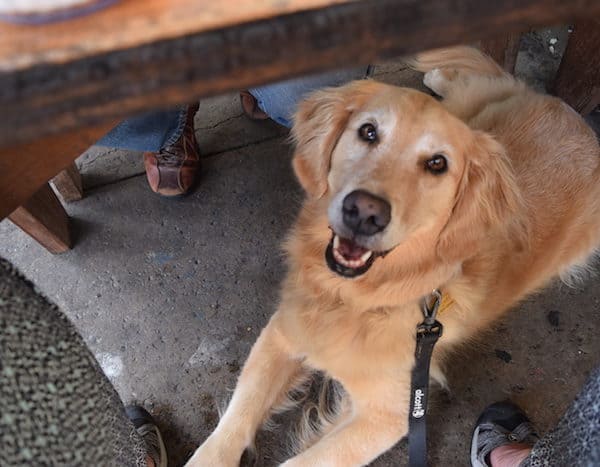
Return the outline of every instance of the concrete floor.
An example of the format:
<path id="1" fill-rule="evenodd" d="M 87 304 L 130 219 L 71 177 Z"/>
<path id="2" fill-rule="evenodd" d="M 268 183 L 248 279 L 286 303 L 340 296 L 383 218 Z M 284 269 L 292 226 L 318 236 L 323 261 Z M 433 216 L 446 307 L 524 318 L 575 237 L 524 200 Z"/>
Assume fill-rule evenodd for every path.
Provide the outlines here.
<path id="1" fill-rule="evenodd" d="M 251 345 L 274 309 L 279 283 L 285 270 L 278 246 L 292 221 L 302 196 L 290 168 L 290 149 L 286 141 L 287 132 L 271 122 L 251 122 L 242 115 L 235 94 L 203 101 L 195 125 L 204 160 L 203 176 L 196 192 L 184 198 L 168 201 L 149 192 L 139 154 L 92 147 L 79 161 L 87 193 L 84 200 L 67 205 L 77 243 L 72 251 L 53 257 L 7 221 L 0 223 L 0 254 L 13 262 L 71 317 L 125 402 L 140 402 L 154 414 L 164 432 L 172 465 L 180 465 L 217 423 L 217 406 L 227 399 Z M 467 466 L 471 428 L 481 409 L 490 402 L 510 397 L 527 409 L 542 433 L 556 421 L 598 360 L 600 345 L 596 330 L 600 328 L 600 279 L 594 277 L 575 290 L 558 283 L 523 304 L 477 342 L 458 350 L 447 366 L 451 393 L 436 392 L 430 418 L 431 461 L 434 466 Z M 538 57 L 549 69 L 556 68 L 557 58 L 547 51 L 545 38 L 524 40 L 523 67 L 538 73 L 542 66 L 532 66 L 529 55 Z M 281 460 L 282 431 L 260 434 L 260 451 L 266 466 Z M 394 62 L 377 67 L 377 79 L 415 85 L 419 78 Z M 380 467 L 406 464 L 406 442 L 401 443 L 372 464 Z M 544 79 L 530 74 L 526 77 L 537 83 Z"/>

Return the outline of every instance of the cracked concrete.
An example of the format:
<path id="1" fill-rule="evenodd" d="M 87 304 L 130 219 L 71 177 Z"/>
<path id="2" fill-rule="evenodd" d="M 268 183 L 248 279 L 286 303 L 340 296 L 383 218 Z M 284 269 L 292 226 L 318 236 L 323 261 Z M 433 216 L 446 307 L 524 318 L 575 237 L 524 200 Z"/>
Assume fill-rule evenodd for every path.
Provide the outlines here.
<path id="1" fill-rule="evenodd" d="M 216 426 L 217 408 L 230 394 L 250 347 L 273 311 L 284 266 L 279 247 L 303 197 L 291 171 L 287 131 L 271 121 L 254 122 L 241 115 L 236 93 L 202 101 L 196 120 L 196 131 L 203 157 L 203 174 L 196 192 L 177 200 L 159 198 L 148 190 L 139 153 L 93 147 L 78 160 L 87 193 L 82 201 L 67 205 L 76 241 L 73 251 L 53 257 L 8 222 L 0 223 L 0 254 L 13 262 L 68 314 L 79 330 L 125 402 L 139 402 L 154 414 L 164 432 L 172 465 L 181 465 L 195 447 Z M 482 408 L 490 402 L 509 397 L 524 405 L 543 433 L 555 423 L 598 360 L 600 345 L 596 332 L 600 324 L 600 280 L 596 276 L 575 290 L 558 283 L 524 302 L 479 341 L 458 349 L 446 366 L 450 391 L 435 391 L 430 419 L 431 466 L 467 466 L 471 427 Z M 555 33 L 541 31 L 539 37 L 524 41 L 520 58 L 530 64 L 532 57 L 547 63 L 546 74 L 540 79 L 540 67 L 519 65 L 527 80 L 543 84 L 558 60 L 547 49 L 547 40 Z M 284 457 L 286 428 L 259 434 L 260 464 L 272 465 Z M 396 84 L 420 86 L 420 77 L 395 61 L 377 66 L 375 78 Z M 381 467 L 405 465 L 406 445 L 404 441 L 372 464 Z M 278 417 L 277 421 L 286 427 L 291 419 Z"/>

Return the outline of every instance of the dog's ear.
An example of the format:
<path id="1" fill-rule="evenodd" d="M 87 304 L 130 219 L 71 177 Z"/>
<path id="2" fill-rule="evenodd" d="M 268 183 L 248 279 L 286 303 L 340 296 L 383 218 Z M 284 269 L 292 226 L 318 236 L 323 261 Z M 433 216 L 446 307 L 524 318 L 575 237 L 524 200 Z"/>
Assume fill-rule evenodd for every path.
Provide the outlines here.
<path id="1" fill-rule="evenodd" d="M 368 79 L 349 83 L 340 87 L 324 89 L 313 93 L 300 104 L 294 116 L 294 124 L 292 128 L 291 135 L 295 145 L 295 153 L 293 159 L 293 166 L 298 180 L 308 194 L 315 197 L 322 197 L 327 191 L 327 176 L 330 168 L 331 156 L 352 112 L 364 101 L 376 84 Z"/>
<path id="2" fill-rule="evenodd" d="M 452 213 L 438 240 L 437 253 L 439 257 L 451 261 L 466 259 L 478 252 L 480 241 L 489 233 L 490 227 L 506 229 L 505 233 L 514 241 L 517 249 L 524 249 L 527 244 L 527 227 L 525 203 L 518 187 L 511 164 L 502 145 L 486 133 L 475 131 L 473 140 L 466 150 L 466 165 L 458 188 Z"/>

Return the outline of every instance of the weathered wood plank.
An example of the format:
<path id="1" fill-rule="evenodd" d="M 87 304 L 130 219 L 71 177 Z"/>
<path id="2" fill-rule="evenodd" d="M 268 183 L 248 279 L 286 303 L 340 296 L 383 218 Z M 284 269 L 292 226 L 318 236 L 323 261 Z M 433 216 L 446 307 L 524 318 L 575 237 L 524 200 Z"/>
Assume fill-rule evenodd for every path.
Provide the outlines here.
<path id="1" fill-rule="evenodd" d="M 62 22 L 30 27 L 24 27 L 0 22 L 0 70 L 16 69 L 44 63 L 58 63 L 72 61 L 116 50 L 122 50 L 203 31 L 223 29 L 243 23 L 339 4 L 350 3 L 357 0 L 231 0 L 227 1 L 195 0 L 119 0 L 116 4 L 90 15 Z"/>
<path id="2" fill-rule="evenodd" d="M 81 200 L 83 197 L 83 188 L 81 175 L 75 163 L 73 162 L 65 169 L 56 175 L 52 180 L 52 184 L 62 198 L 64 202 L 71 202 Z"/>
<path id="3" fill-rule="evenodd" d="M 71 241 L 68 223 L 68 217 L 63 207 L 47 182 L 37 191 L 33 195 L 29 200 L 10 214 L 9 219 L 16 225 L 33 238 L 52 253 L 63 253 L 71 248 Z"/>
<path id="4" fill-rule="evenodd" d="M 495 60 L 509 73 L 514 73 L 519 47 L 521 35 L 520 31 L 519 32 L 509 33 L 481 41 L 481 49 Z"/>
<path id="5" fill-rule="evenodd" d="M 564 100 L 576 110 L 584 115 L 592 111 L 596 106 L 600 105 L 600 20 L 587 20 L 576 23 L 570 37 L 557 74 L 553 89 L 555 94 Z"/>
<path id="6" fill-rule="evenodd" d="M 117 122 L 111 121 L 104 124 L 56 135 L 47 136 L 21 145 L 4 148 L 0 148 L 0 221 L 24 203 L 45 183 L 62 170 L 66 168 L 82 153 L 113 127 Z"/>
<path id="7" fill-rule="evenodd" d="M 95 53 L 89 44 L 82 46 L 67 41 L 54 52 L 45 49 L 17 66 L 4 59 L 7 46 L 0 47 L 0 106 L 4 114 L 0 124 L 0 144 L 5 146 L 154 108 L 172 106 L 199 97 L 325 69 L 369 63 L 377 59 L 396 56 L 427 48 L 473 41 L 534 26 L 570 21 L 574 18 L 600 14 L 600 2 L 593 0 L 504 0 L 493 2 L 474 0 L 371 0 L 344 2 L 324 8 L 283 14 L 273 18 L 249 14 L 257 2 L 243 1 L 234 5 L 218 6 L 206 1 L 176 0 L 178 16 L 171 17 L 170 30 L 163 22 L 171 2 L 153 0 L 147 3 L 158 12 L 156 28 L 169 32 L 158 36 L 144 30 L 153 30 L 139 6 L 134 9 L 138 18 L 113 16 L 125 8 L 134 8 L 129 1 L 99 14 L 113 13 L 112 23 L 92 28 L 102 46 Z M 219 14 L 235 18 L 234 22 L 216 21 Z M 94 17 L 75 20 L 89 26 L 93 27 Z M 298 9 L 300 4 L 317 5 L 319 1 L 303 2 L 290 2 Z M 128 34 L 136 35 L 136 45 L 125 41 Z M 180 31 L 173 27 L 179 20 L 185 23 Z M 112 34 L 115 39 L 107 42 L 101 38 Z M 81 56 L 72 50 L 78 47 L 84 48 Z M 184 22 L 186 4 L 190 20 Z M 65 22 L 63 33 L 68 35 L 69 27 Z M 27 31 L 33 37 L 37 33 L 31 28 Z M 51 40 L 43 36 L 36 40 Z"/>

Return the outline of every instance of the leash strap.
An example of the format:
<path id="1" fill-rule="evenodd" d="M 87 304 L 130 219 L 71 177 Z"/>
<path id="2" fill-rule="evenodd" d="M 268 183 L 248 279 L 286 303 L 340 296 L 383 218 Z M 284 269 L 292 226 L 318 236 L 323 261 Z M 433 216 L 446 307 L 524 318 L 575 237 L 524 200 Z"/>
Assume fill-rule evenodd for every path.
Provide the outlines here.
<path id="1" fill-rule="evenodd" d="M 442 334 L 443 326 L 435 319 L 442 300 L 442 293 L 435 289 L 430 296 L 423 300 L 422 309 L 425 320 L 417 326 L 416 333 L 415 365 L 413 368 L 411 378 L 411 397 L 409 411 L 409 467 L 427 467 L 427 450 L 426 417 L 429 387 L 429 375 L 431 356 L 436 342 Z"/>

